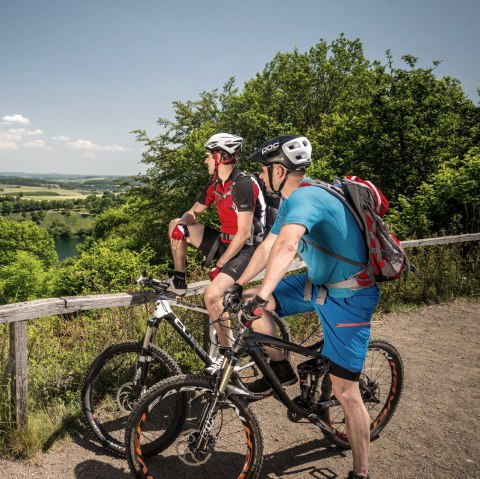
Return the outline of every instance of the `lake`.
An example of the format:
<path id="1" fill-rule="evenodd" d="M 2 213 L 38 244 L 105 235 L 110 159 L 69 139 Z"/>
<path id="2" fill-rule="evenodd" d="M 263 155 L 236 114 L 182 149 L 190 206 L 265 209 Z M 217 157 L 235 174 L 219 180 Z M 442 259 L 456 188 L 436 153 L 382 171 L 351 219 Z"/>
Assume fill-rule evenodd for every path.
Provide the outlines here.
<path id="1" fill-rule="evenodd" d="M 55 238 L 54 243 L 55 241 L 55 248 L 57 252 L 60 261 L 62 261 L 69 257 L 77 256 L 76 250 L 76 246 L 81 243 L 82 243 L 83 239 L 81 238 L 65 238 L 59 237 L 61 238 Z"/>

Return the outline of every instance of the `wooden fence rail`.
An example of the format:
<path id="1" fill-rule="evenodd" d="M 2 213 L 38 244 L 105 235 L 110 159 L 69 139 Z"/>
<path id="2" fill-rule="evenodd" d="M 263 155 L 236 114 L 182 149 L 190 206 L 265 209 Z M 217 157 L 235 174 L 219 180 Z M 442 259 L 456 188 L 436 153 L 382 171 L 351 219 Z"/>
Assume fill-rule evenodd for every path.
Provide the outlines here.
<path id="1" fill-rule="evenodd" d="M 155 301 L 157 295 L 137 292 L 127 293 L 51 298 L 4 305 L 0 306 L 0 324 L 9 323 L 10 333 L 10 356 L 6 372 L 11 376 L 12 398 L 16 423 L 18 427 L 23 427 L 27 422 L 28 378 L 27 325 L 28 321 L 49 316 L 66 314 L 86 310 L 133 306 Z M 480 233 L 416 240 L 402 241 L 402 246 L 409 248 L 452 243 L 476 241 L 480 240 Z M 201 294 L 209 283 L 209 281 L 203 281 L 189 285 L 187 296 Z M 295 259 L 290 266 L 288 271 L 294 271 L 304 267 L 303 261 Z M 263 278 L 263 271 L 253 279 L 257 280 Z"/>

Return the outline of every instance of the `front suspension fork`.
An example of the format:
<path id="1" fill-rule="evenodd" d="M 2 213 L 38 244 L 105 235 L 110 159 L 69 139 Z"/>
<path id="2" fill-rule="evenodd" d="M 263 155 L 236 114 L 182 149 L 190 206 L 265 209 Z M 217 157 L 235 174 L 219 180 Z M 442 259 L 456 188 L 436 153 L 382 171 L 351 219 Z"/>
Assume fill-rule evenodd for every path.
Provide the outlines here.
<path id="1" fill-rule="evenodd" d="M 131 399 L 136 400 L 139 398 L 143 391 L 148 373 L 152 357 L 148 352 L 152 344 L 154 344 L 158 329 L 161 319 L 153 317 L 148 320 L 145 334 L 143 339 L 142 346 L 135 370 L 135 374 L 133 380 L 133 384 L 131 392 Z"/>
<path id="2" fill-rule="evenodd" d="M 205 451 L 207 446 L 210 433 L 213 427 L 214 421 L 219 409 L 225 400 L 226 399 L 225 392 L 235 367 L 237 360 L 235 356 L 231 355 L 225 357 L 217 378 L 212 398 L 207 405 L 202 415 L 198 431 L 199 433 L 196 441 L 193 446 L 196 451 Z"/>

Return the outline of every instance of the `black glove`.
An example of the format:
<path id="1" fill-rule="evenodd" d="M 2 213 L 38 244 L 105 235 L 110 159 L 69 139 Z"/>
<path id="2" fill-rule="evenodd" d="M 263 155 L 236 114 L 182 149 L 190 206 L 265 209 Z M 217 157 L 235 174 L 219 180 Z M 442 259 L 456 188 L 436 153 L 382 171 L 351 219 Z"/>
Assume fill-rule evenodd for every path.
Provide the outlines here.
<path id="1" fill-rule="evenodd" d="M 257 295 L 255 298 L 242 304 L 241 307 L 242 310 L 246 319 L 250 321 L 256 320 L 262 317 L 263 313 L 267 306 L 268 301 L 264 299 Z"/>
<path id="2" fill-rule="evenodd" d="M 241 299 L 243 291 L 243 286 L 235 282 L 232 286 L 227 289 L 224 293 L 223 301 L 223 305 L 225 310 L 231 310 L 235 312 L 239 309 L 241 303 Z"/>

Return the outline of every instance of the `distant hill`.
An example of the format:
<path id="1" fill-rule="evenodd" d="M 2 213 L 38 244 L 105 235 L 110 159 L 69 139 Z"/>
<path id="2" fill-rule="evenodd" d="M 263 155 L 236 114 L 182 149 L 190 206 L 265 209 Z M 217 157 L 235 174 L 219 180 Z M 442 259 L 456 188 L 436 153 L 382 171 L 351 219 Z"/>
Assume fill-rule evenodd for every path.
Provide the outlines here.
<path id="1" fill-rule="evenodd" d="M 126 179 L 130 178 L 130 176 L 107 175 L 91 175 L 71 174 L 49 173 L 36 173 L 14 172 L 6 172 L 0 171 L 0 177 L 34 178 L 39 179 L 48 179 L 52 180 L 65 179 L 79 179 L 100 178 L 113 179 L 117 178 Z"/>
<path id="2" fill-rule="evenodd" d="M 60 187 L 66 189 L 75 189 L 93 191 L 110 191 L 119 192 L 128 190 L 134 182 L 132 177 L 124 176 L 102 175 L 85 175 L 63 174 L 51 173 L 53 174 L 42 174 L 15 172 L 0 172 L 0 185 L 9 185 L 15 187 Z"/>

